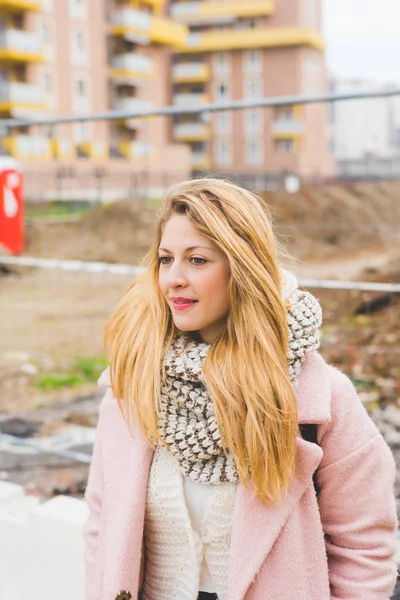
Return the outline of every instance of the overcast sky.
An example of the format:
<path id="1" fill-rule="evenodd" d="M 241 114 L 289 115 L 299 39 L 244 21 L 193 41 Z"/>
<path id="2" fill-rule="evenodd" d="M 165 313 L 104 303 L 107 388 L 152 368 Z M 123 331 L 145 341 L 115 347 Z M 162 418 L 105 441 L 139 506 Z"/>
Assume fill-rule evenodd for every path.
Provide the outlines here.
<path id="1" fill-rule="evenodd" d="M 385 82 L 394 82 L 400 85 L 400 0 L 323 0 L 324 8 L 324 32 L 327 43 L 327 56 L 328 66 L 332 75 L 340 77 L 360 77 Z"/>

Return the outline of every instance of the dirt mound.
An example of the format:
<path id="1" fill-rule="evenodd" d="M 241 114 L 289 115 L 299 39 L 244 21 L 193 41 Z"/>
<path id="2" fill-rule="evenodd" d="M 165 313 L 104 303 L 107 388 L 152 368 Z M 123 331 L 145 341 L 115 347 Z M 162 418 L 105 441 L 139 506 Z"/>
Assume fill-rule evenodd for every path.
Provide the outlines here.
<path id="1" fill-rule="evenodd" d="M 348 253 L 370 248 L 390 247 L 397 242 L 400 220 L 400 181 L 379 183 L 363 183 L 318 187 L 304 187 L 296 194 L 291 195 L 281 192 L 266 191 L 259 194 L 273 210 L 278 233 L 285 238 L 290 252 L 295 256 L 302 259 L 313 259 L 317 253 L 318 258 L 326 258 L 339 253 Z"/>
<path id="2" fill-rule="evenodd" d="M 272 209 L 275 218 L 277 231 L 286 243 L 289 253 L 300 259 L 328 258 L 369 249 L 388 248 L 395 244 L 400 222 L 400 182 L 352 184 L 318 187 L 303 187 L 297 194 L 291 195 L 281 192 L 268 191 L 259 193 Z M 94 260 L 137 264 L 146 252 L 154 236 L 157 209 L 127 201 L 93 209 L 79 221 L 52 224 L 32 223 L 28 228 L 25 255 L 41 257 Z"/>
<path id="3" fill-rule="evenodd" d="M 155 232 L 155 216 L 156 210 L 151 208 L 140 208 L 129 202 L 119 202 L 108 206 L 95 208 L 88 213 L 79 221 L 47 224 L 43 223 L 31 223 L 27 229 L 27 242 L 24 254 L 29 256 L 66 259 L 88 260 L 134 264 L 138 263 L 147 250 Z"/>

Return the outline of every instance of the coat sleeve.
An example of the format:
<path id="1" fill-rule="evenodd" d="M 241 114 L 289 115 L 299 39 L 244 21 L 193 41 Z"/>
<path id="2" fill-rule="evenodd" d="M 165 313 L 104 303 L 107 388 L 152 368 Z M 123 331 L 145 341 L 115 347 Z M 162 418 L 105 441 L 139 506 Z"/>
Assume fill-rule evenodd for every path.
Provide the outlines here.
<path id="1" fill-rule="evenodd" d="M 112 395 L 111 389 L 108 389 L 99 408 L 99 417 L 96 432 L 95 440 L 92 453 L 92 457 L 85 494 L 85 499 L 89 512 L 88 516 L 83 528 L 85 571 L 85 596 L 86 600 L 95 600 L 95 582 L 94 578 L 97 554 L 99 533 L 103 502 L 103 484 L 102 461 L 102 434 L 104 427 L 104 405 L 109 402 Z"/>
<path id="2" fill-rule="evenodd" d="M 397 571 L 395 557 L 397 521 L 394 491 L 395 465 L 391 451 L 363 406 L 350 379 L 334 367 L 330 367 L 332 376 L 332 393 L 331 422 L 328 427 L 321 426 L 321 437 L 319 441 L 325 455 L 318 470 L 318 483 L 320 487 L 319 505 L 325 540 L 328 562 L 331 600 L 388 600 L 395 584 Z"/>

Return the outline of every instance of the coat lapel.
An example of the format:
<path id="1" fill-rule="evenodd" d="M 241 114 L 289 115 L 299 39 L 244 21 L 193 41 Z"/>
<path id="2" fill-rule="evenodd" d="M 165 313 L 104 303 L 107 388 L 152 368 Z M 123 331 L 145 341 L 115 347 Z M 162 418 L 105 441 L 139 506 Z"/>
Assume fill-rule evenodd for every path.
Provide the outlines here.
<path id="1" fill-rule="evenodd" d="M 242 600 L 287 520 L 293 508 L 299 500 L 308 486 L 312 484 L 312 476 L 323 456 L 322 448 L 304 440 L 298 435 L 297 442 L 295 475 L 285 498 L 275 506 L 264 506 L 252 493 L 252 488 L 247 491 L 242 484 L 238 483 L 232 528 L 231 549 L 228 576 L 228 600 Z M 316 353 L 311 353 L 304 362 L 296 392 L 298 407 L 299 423 L 321 423 L 330 420 L 330 386 L 323 359 Z"/>

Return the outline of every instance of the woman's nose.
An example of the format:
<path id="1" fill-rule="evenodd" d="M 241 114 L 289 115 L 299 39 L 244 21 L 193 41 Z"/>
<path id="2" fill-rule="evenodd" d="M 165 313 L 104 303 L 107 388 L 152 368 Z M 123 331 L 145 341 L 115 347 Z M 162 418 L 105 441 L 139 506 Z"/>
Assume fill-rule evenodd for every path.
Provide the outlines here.
<path id="1" fill-rule="evenodd" d="M 168 275 L 168 284 L 171 289 L 178 286 L 184 286 L 187 284 L 187 280 L 185 272 L 183 265 L 178 263 L 178 261 L 175 261 L 169 270 Z"/>

